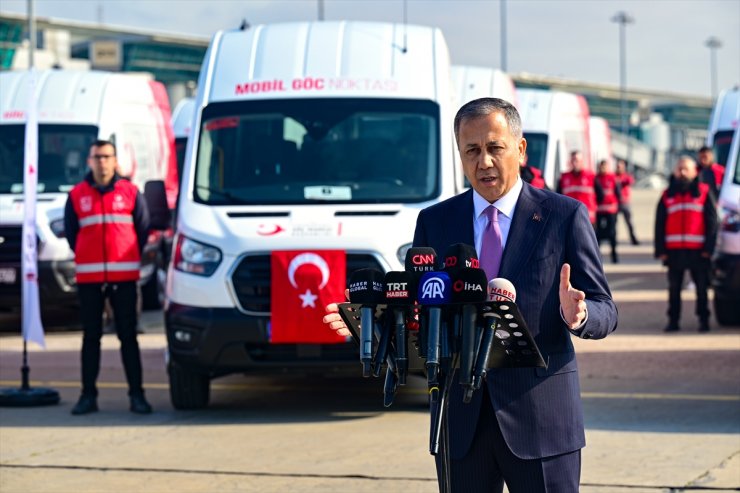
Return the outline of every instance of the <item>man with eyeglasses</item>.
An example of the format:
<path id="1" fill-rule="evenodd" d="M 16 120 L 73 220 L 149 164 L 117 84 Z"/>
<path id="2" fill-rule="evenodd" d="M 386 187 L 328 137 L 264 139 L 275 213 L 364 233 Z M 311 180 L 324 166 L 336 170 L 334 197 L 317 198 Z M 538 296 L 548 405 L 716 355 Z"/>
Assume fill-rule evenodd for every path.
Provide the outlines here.
<path id="1" fill-rule="evenodd" d="M 147 240 L 149 219 L 146 203 L 136 187 L 117 173 L 118 164 L 115 145 L 110 141 L 98 140 L 91 145 L 88 160 L 90 170 L 83 180 L 71 190 L 65 209 L 65 229 L 67 240 L 75 254 L 76 272 L 83 336 L 81 359 L 82 373 L 82 394 L 71 412 L 76 416 L 98 411 L 96 382 L 100 365 L 100 343 L 103 331 L 102 319 L 105 300 L 109 297 L 114 313 L 115 328 L 121 344 L 121 356 L 129 388 L 130 410 L 135 413 L 146 414 L 153 412 L 145 398 L 142 383 L 142 366 L 137 337 L 137 284 L 142 250 Z"/>

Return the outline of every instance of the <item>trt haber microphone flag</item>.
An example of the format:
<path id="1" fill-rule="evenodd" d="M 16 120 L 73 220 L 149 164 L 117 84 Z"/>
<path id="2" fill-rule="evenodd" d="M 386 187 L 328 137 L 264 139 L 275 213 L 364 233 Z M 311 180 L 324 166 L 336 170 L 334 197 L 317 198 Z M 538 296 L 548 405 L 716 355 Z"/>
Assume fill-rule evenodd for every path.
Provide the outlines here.
<path id="1" fill-rule="evenodd" d="M 37 265 L 36 204 L 36 195 L 38 183 L 38 142 L 37 99 L 36 88 L 37 74 L 32 67 L 30 73 L 29 102 L 26 114 L 24 166 L 24 217 L 22 229 L 22 331 L 24 340 L 34 342 L 40 346 L 45 348 L 44 332 L 40 316 Z"/>
<path id="2" fill-rule="evenodd" d="M 345 301 L 346 275 L 346 253 L 341 250 L 320 250 L 308 251 L 299 251 L 273 251 L 271 257 L 271 343 L 314 343 L 318 344 L 341 343 L 346 342 L 346 337 L 338 335 L 322 321 L 327 304 Z"/>

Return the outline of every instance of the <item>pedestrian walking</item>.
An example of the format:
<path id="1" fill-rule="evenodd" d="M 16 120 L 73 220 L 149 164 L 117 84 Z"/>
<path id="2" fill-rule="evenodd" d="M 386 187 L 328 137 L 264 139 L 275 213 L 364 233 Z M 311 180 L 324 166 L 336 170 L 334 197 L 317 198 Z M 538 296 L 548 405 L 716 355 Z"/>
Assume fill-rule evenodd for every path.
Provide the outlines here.
<path id="1" fill-rule="evenodd" d="M 715 198 L 707 184 L 700 181 L 695 161 L 687 156 L 681 156 L 676 164 L 671 182 L 658 203 L 655 225 L 655 257 L 661 260 L 668 267 L 669 301 L 668 315 L 669 321 L 664 331 L 673 332 L 680 330 L 679 322 L 681 313 L 681 290 L 685 271 L 689 270 L 696 289 L 696 314 L 699 319 L 699 332 L 706 332 L 710 330 L 709 320 L 710 316 L 707 293 L 710 269 L 710 258 L 714 248 L 718 224 Z"/>
<path id="2" fill-rule="evenodd" d="M 620 185 L 620 191 L 619 212 L 623 217 L 626 224 L 632 245 L 639 245 L 639 242 L 635 234 L 633 225 L 631 219 L 631 188 L 635 182 L 634 176 L 627 171 L 627 162 L 621 159 L 617 161 L 616 174 L 617 179 Z"/>
<path id="3" fill-rule="evenodd" d="M 76 415 L 87 414 L 98 410 L 96 381 L 99 374 L 104 305 L 106 298 L 110 299 L 126 377 L 131 411 L 142 414 L 152 413 L 152 408 L 145 398 L 142 383 L 142 366 L 137 337 L 137 285 L 142 251 L 147 239 L 149 220 L 146 204 L 135 185 L 118 175 L 115 144 L 100 139 L 91 145 L 87 162 L 90 170 L 83 180 L 71 190 L 65 209 L 65 230 L 67 239 L 75 254 L 76 276 L 83 333 L 81 357 L 82 394 L 71 412 Z"/>
<path id="4" fill-rule="evenodd" d="M 584 168 L 583 157 L 581 151 L 573 151 L 570 155 L 569 163 L 570 167 L 570 171 L 562 174 L 558 183 L 557 192 L 580 201 L 586 206 L 591 224 L 595 227 L 596 221 L 596 210 L 597 206 L 595 192 L 595 176 L 593 172 Z"/>
<path id="5" fill-rule="evenodd" d="M 598 173 L 595 178 L 595 186 L 597 201 L 597 228 L 596 232 L 597 240 L 600 245 L 603 240 L 608 240 L 611 247 L 611 258 L 613 263 L 618 263 L 616 232 L 616 224 L 619 208 L 619 204 L 621 200 L 620 185 L 616 175 L 612 173 L 607 160 L 601 160 L 598 165 Z"/>
<path id="6" fill-rule="evenodd" d="M 704 146 L 698 151 L 698 162 L 699 178 L 702 182 L 707 184 L 714 195 L 717 199 L 719 196 L 719 191 L 723 180 L 725 167 L 715 162 L 713 151 L 710 147 Z"/>

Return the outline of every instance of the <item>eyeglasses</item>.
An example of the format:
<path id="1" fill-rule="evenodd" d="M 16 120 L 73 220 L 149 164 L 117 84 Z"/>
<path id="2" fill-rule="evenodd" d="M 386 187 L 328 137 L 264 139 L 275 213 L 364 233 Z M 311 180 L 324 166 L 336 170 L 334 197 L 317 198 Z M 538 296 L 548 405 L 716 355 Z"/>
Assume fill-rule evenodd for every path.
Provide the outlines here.
<path id="1" fill-rule="evenodd" d="M 101 161 L 103 160 L 107 160 L 115 157 L 115 155 L 111 154 L 107 154 L 105 155 L 101 154 L 91 155 L 90 157 L 95 160 Z"/>

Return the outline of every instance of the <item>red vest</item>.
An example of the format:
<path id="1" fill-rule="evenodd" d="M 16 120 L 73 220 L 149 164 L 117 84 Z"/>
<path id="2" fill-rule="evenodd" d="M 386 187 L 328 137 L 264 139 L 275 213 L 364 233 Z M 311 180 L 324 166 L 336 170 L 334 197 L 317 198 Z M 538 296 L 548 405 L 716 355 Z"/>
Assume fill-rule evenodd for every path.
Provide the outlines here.
<path id="1" fill-rule="evenodd" d="M 699 183 L 699 197 L 695 197 L 689 192 L 679 193 L 669 197 L 666 190 L 661 199 L 666 209 L 665 243 L 668 250 L 682 249 L 699 250 L 704 247 L 705 237 L 704 207 L 709 189 L 707 184 Z"/>
<path id="2" fill-rule="evenodd" d="M 133 214 L 137 193 L 136 187 L 127 180 L 118 180 L 114 183 L 113 190 L 102 194 L 85 180 L 74 187 L 70 193 L 71 200 L 79 222 L 80 229 L 77 237 L 75 251 L 76 277 L 77 283 L 92 283 L 134 281 L 139 279 L 140 255 L 137 236 L 133 220 Z"/>
<path id="3" fill-rule="evenodd" d="M 541 172 L 538 168 L 534 167 L 530 167 L 533 173 L 533 177 L 530 183 L 534 188 L 544 189 L 546 184 Z"/>
<path id="4" fill-rule="evenodd" d="M 619 182 L 621 186 L 621 203 L 626 204 L 630 204 L 631 194 L 631 187 L 635 181 L 633 176 L 628 173 L 624 173 L 620 175 L 616 175 Z"/>
<path id="5" fill-rule="evenodd" d="M 591 222 L 595 224 L 596 218 L 596 200 L 594 186 L 595 175 L 592 172 L 584 170 L 577 174 L 573 172 L 567 172 L 561 175 L 560 182 L 561 192 L 565 195 L 580 201 L 585 204 L 588 210 Z"/>
<path id="6" fill-rule="evenodd" d="M 615 214 L 618 213 L 618 199 L 616 193 L 617 179 L 616 175 L 609 173 L 602 174 L 597 174 L 595 179 L 600 185 L 603 191 L 603 197 L 597 206 L 597 211 L 601 213 Z"/>
<path id="7" fill-rule="evenodd" d="M 714 162 L 711 166 L 712 171 L 714 174 L 716 186 L 718 189 L 721 185 L 724 177 L 725 167 Z"/>

